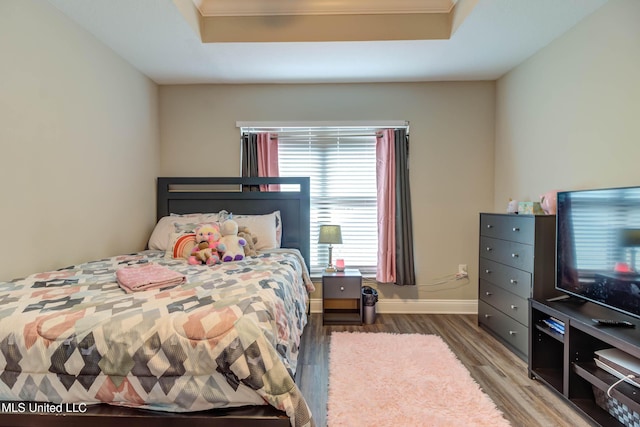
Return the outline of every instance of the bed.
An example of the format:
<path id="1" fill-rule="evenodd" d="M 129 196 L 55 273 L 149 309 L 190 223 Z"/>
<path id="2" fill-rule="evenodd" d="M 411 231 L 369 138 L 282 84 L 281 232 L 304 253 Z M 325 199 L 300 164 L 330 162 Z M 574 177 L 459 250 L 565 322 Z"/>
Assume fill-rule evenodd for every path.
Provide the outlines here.
<path id="1" fill-rule="evenodd" d="M 300 339 L 307 321 L 308 293 L 314 288 L 308 277 L 309 253 L 309 178 L 185 178 L 157 178 L 157 231 L 162 223 L 202 223 L 230 213 L 236 221 L 258 226 L 277 213 L 277 247 L 261 248 L 257 256 L 213 266 L 189 264 L 185 259 L 170 257 L 178 237 L 190 232 L 176 230 L 166 238 L 168 248 L 150 244 L 148 250 L 104 259 L 0 283 L 0 424 L 16 426 L 66 425 L 113 425 L 115 416 L 119 425 L 154 426 L 185 424 L 215 426 L 313 426 L 309 409 L 295 382 Z M 115 278 L 123 271 L 141 270 L 153 266 L 181 277 L 184 283 L 126 294 Z M 270 240 L 273 236 L 259 237 L 258 242 Z"/>

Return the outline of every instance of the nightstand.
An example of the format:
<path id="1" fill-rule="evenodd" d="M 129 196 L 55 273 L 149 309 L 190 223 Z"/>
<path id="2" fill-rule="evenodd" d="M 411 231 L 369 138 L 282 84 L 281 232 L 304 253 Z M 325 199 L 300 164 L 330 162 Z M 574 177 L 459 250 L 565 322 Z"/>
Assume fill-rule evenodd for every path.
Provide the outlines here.
<path id="1" fill-rule="evenodd" d="M 323 324 L 351 324 L 362 325 L 362 298 L 361 294 L 362 278 L 360 271 L 356 269 L 347 269 L 343 272 L 324 272 L 322 276 L 322 290 Z"/>

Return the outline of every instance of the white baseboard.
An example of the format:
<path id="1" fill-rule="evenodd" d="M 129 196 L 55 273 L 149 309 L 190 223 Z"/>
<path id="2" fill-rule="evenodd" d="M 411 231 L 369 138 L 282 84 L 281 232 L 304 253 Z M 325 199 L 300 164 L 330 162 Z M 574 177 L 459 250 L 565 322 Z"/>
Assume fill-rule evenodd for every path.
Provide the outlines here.
<path id="1" fill-rule="evenodd" d="M 477 314 L 478 310 L 478 304 L 477 300 L 434 300 L 420 299 L 416 300 L 390 299 L 380 299 L 376 305 L 376 313 L 383 313 L 414 314 Z M 311 313 L 322 313 L 322 299 L 315 298 L 311 300 Z"/>

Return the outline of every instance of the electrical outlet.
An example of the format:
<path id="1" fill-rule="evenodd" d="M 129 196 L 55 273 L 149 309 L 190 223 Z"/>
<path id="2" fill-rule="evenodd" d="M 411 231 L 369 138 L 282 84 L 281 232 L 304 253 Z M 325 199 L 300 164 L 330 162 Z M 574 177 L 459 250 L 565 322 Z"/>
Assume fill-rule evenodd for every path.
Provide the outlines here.
<path id="1" fill-rule="evenodd" d="M 467 264 L 459 264 L 458 269 L 458 274 L 461 275 L 468 275 Z"/>

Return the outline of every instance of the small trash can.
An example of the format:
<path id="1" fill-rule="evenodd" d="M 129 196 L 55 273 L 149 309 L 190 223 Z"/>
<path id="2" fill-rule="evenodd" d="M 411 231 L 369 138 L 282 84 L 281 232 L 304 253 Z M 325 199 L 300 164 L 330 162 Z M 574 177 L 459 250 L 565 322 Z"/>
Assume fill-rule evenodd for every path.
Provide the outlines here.
<path id="1" fill-rule="evenodd" d="M 368 286 L 362 288 L 363 320 L 364 324 L 371 324 L 375 323 L 376 317 L 376 313 L 375 306 L 378 299 L 378 291 Z"/>

